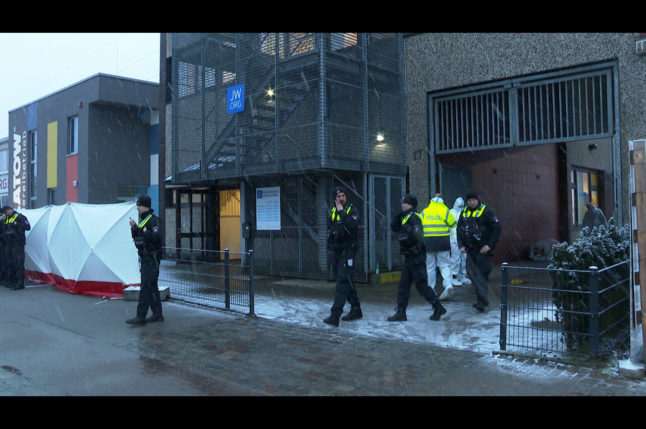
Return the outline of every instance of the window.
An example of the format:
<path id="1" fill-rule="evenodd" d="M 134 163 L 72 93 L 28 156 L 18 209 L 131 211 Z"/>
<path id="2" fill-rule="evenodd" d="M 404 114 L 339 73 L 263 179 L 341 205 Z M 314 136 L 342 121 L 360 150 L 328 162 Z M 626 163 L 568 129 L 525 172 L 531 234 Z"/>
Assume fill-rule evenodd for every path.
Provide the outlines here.
<path id="1" fill-rule="evenodd" d="M 8 149 L 2 149 L 4 150 L 0 150 L 0 172 L 8 172 Z"/>
<path id="2" fill-rule="evenodd" d="M 586 210 L 585 204 L 589 201 L 593 203 L 598 208 L 603 201 L 602 172 L 580 169 L 571 169 L 570 180 L 572 210 L 571 221 L 574 226 L 578 226 L 582 223 Z"/>
<path id="3" fill-rule="evenodd" d="M 76 154 L 78 151 L 78 116 L 74 116 L 69 118 L 68 123 L 68 134 L 69 138 L 68 147 L 68 154 Z"/>
<path id="4" fill-rule="evenodd" d="M 29 167 L 30 177 L 30 192 L 31 208 L 35 208 L 35 202 L 37 195 L 37 131 L 33 131 L 29 133 L 29 149 L 30 163 Z"/>

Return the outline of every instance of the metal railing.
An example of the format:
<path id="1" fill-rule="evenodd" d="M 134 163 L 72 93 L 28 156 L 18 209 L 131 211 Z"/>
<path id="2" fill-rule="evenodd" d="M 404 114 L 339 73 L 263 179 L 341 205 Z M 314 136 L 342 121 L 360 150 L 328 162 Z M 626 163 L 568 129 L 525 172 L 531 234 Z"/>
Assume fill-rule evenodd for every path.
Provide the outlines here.
<path id="1" fill-rule="evenodd" d="M 233 306 L 249 307 L 248 315 L 255 316 L 254 301 L 254 263 L 253 250 L 246 252 L 231 252 L 227 249 L 220 251 L 164 247 L 161 263 L 158 283 L 159 287 L 168 286 L 170 298 L 182 300 L 196 304 L 213 307 L 218 303 L 224 303 L 225 309 L 229 309 Z"/>
<path id="2" fill-rule="evenodd" d="M 630 311 L 629 289 L 630 263 L 626 261 L 601 269 L 592 266 L 587 270 L 572 270 L 513 266 L 503 263 L 501 267 L 501 296 L 500 349 L 506 351 L 508 347 L 534 350 L 543 353 L 553 353 L 565 355 L 582 355 L 603 358 L 613 351 L 623 346 L 629 337 Z"/>

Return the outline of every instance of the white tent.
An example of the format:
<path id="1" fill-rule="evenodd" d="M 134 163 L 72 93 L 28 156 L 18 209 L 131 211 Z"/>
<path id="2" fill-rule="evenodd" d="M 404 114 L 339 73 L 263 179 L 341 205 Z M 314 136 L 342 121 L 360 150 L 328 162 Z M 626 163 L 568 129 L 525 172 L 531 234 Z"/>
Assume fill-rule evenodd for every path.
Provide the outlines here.
<path id="1" fill-rule="evenodd" d="M 37 209 L 18 210 L 30 221 L 31 230 L 26 232 L 25 260 L 26 278 L 41 281 L 54 285 L 64 291 L 89 295 L 112 297 L 123 296 L 123 288 L 140 283 L 140 277 L 137 252 L 131 236 L 129 218 L 137 220 L 138 214 L 134 203 L 106 204 L 93 204 L 68 203 L 58 206 L 49 206 Z"/>

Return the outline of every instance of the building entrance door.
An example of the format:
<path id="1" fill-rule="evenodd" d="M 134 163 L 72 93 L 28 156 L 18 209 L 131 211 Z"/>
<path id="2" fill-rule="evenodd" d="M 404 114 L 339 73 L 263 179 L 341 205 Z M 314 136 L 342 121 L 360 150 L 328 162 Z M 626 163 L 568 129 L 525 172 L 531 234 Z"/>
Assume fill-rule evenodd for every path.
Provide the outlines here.
<path id="1" fill-rule="evenodd" d="M 220 244 L 219 223 L 218 218 L 219 214 L 218 207 L 218 193 L 209 188 L 185 188 L 177 190 L 176 239 L 177 247 L 184 249 L 215 250 L 219 250 Z"/>

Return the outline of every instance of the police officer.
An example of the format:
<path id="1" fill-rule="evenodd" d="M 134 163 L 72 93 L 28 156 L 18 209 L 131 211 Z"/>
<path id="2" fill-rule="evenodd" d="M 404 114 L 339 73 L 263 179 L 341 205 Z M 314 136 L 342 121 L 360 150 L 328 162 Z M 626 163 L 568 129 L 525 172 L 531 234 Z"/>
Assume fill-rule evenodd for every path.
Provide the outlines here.
<path id="1" fill-rule="evenodd" d="M 406 310 L 410 295 L 411 282 L 414 282 L 417 290 L 434 308 L 434 312 L 429 319 L 436 321 L 446 312 L 434 291 L 427 283 L 426 258 L 426 251 L 423 239 L 423 229 L 421 215 L 415 212 L 417 205 L 417 199 L 414 195 L 408 194 L 402 199 L 401 212 L 391 221 L 391 229 L 399 235 L 400 251 L 404 257 L 404 262 L 401 272 L 401 279 L 398 287 L 397 302 L 397 313 L 387 318 L 388 321 L 407 321 Z"/>
<path id="2" fill-rule="evenodd" d="M 148 322 L 155 322 L 164 321 L 158 285 L 159 266 L 161 257 L 162 233 L 159 218 L 152 213 L 150 196 L 141 196 L 137 201 L 137 209 L 139 213 L 139 222 L 130 219 L 131 232 L 140 260 L 141 283 L 138 303 L 135 317 L 125 322 L 133 325 L 142 325 Z M 149 308 L 152 312 L 152 317 L 145 319 Z"/>
<path id="3" fill-rule="evenodd" d="M 458 221 L 457 238 L 460 251 L 466 254 L 467 259 L 466 264 L 467 272 L 474 285 L 477 301 L 472 306 L 482 313 L 488 304 L 488 280 L 492 267 L 491 259 L 492 253 L 500 237 L 501 227 L 495 212 L 491 207 L 481 202 L 476 192 L 472 190 L 465 195 L 466 205 Z"/>
<path id="4" fill-rule="evenodd" d="M 9 206 L 3 206 L 4 219 L 0 218 L 3 223 L 4 234 L 3 234 L 6 250 L 4 253 L 7 260 L 6 269 L 7 287 L 15 290 L 24 289 L 25 269 L 25 242 L 26 244 L 25 232 L 31 229 L 28 219 L 23 215 L 15 211 Z"/>
<path id="5" fill-rule="evenodd" d="M 362 311 L 353 278 L 356 252 L 358 244 L 358 225 L 360 221 L 358 209 L 347 203 L 347 195 L 344 187 L 336 187 L 334 193 L 335 200 L 328 219 L 328 237 L 327 248 L 333 274 L 336 280 L 335 294 L 330 316 L 324 319 L 325 323 L 338 327 L 340 317 L 346 300 L 350 303 L 350 311 L 340 319 L 347 321 L 354 320 L 362 318 Z"/>
<path id="6" fill-rule="evenodd" d="M 8 280 L 8 257 L 7 244 L 6 246 L 4 231 L 5 233 L 5 217 L 4 213 L 1 213 L 0 220 L 0 284 L 6 287 L 10 287 Z"/>

